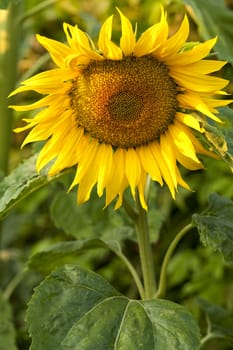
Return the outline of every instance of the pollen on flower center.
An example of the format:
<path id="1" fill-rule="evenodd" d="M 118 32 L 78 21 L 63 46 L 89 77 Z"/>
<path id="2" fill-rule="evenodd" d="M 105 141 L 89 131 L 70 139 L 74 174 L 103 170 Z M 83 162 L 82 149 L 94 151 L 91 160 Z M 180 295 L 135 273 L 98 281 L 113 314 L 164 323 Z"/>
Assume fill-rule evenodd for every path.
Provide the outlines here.
<path id="1" fill-rule="evenodd" d="M 115 147 L 129 148 L 147 144 L 155 140 L 159 139 L 160 135 L 165 132 L 174 119 L 178 105 L 176 84 L 169 75 L 168 68 L 162 63 L 150 55 L 140 57 L 128 56 L 121 60 L 113 60 L 93 61 L 87 66 L 73 83 L 73 86 L 70 92 L 71 101 L 71 105 L 74 111 L 77 125 L 83 127 L 86 132 L 91 136 L 95 138 L 101 143 L 110 144 Z"/>

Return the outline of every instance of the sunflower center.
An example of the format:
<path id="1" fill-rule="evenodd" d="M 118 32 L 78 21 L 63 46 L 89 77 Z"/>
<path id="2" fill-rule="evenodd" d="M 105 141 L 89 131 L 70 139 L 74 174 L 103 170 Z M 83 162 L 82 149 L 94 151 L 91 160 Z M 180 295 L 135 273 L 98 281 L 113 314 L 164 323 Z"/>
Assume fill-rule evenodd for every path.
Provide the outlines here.
<path id="1" fill-rule="evenodd" d="M 70 93 L 72 109 L 74 109 L 77 125 L 83 127 L 86 133 L 95 138 L 101 143 L 110 144 L 115 147 L 129 148 L 147 144 L 155 140 L 159 139 L 160 135 L 165 132 L 174 119 L 178 105 L 176 84 L 170 76 L 167 67 L 152 56 L 149 55 L 138 58 L 133 56 L 126 57 L 122 60 L 114 60 L 93 61 L 86 67 L 74 82 Z"/>

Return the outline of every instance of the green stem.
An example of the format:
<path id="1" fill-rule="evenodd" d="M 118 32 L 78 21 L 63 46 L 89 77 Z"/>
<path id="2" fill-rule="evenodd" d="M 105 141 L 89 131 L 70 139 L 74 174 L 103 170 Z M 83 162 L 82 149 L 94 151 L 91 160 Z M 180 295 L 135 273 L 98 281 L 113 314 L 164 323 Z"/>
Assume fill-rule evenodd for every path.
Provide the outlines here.
<path id="1" fill-rule="evenodd" d="M 135 223 L 137 234 L 139 249 L 141 264 L 143 278 L 145 291 L 145 296 L 144 294 L 145 299 L 150 299 L 154 297 L 156 292 L 155 276 L 154 269 L 154 264 L 151 245 L 149 234 L 148 224 L 147 213 L 141 205 L 138 192 L 136 196 L 136 201 L 138 212 L 138 216 Z"/>
<path id="2" fill-rule="evenodd" d="M 137 272 L 134 267 L 124 254 L 121 253 L 117 253 L 118 257 L 123 261 L 131 274 L 134 280 L 141 298 L 144 299 L 145 293 L 143 286 Z"/>
<path id="3" fill-rule="evenodd" d="M 127 200 L 124 195 L 123 198 L 123 203 L 122 203 L 125 210 L 127 214 L 134 223 L 136 221 L 138 217 L 138 213 L 137 212 L 131 205 Z"/>
<path id="4" fill-rule="evenodd" d="M 26 270 L 22 270 L 22 271 L 18 273 L 18 274 L 14 276 L 6 288 L 4 292 L 4 297 L 7 299 L 5 300 L 9 300 L 11 296 L 15 289 L 25 276 Z"/>
<path id="5" fill-rule="evenodd" d="M 2 42 L 3 43 L 2 50 L 0 53 L 0 83 L 1 88 L 0 101 L 0 171 L 4 176 L 8 171 L 9 154 L 11 145 L 13 111 L 8 108 L 8 94 L 14 89 L 17 78 L 17 72 L 18 50 L 20 42 L 19 37 L 22 30 L 19 27 L 18 17 L 21 10 L 22 4 L 21 0 L 16 2 L 10 2 L 8 11 L 3 11 L 1 19 L 1 29 L 4 33 L 6 37 Z M 2 23 L 3 20 L 6 23 Z"/>
<path id="6" fill-rule="evenodd" d="M 225 338 L 223 337 L 225 336 L 212 333 L 207 334 L 205 337 L 204 336 L 201 340 L 201 349 L 209 340 L 219 338 Z"/>
<path id="7" fill-rule="evenodd" d="M 20 18 L 20 22 L 22 22 L 29 18 L 30 18 L 34 16 L 45 9 L 46 8 L 61 0 L 46 0 L 42 2 L 41 2 L 28 11 L 23 15 Z"/>
<path id="8" fill-rule="evenodd" d="M 20 78 L 20 82 L 22 82 L 27 79 L 29 78 L 38 72 L 41 68 L 42 67 L 50 60 L 50 56 L 49 53 L 46 53 L 40 57 L 33 66 L 28 69 Z"/>
<path id="9" fill-rule="evenodd" d="M 162 298 L 165 296 L 166 292 L 166 288 L 167 270 L 169 261 L 172 255 L 178 244 L 183 237 L 190 229 L 194 227 L 195 226 L 191 223 L 187 225 L 182 229 L 180 231 L 175 237 L 168 248 L 166 252 L 165 256 L 163 260 L 160 276 L 159 285 L 158 290 L 156 295 L 158 298 Z"/>

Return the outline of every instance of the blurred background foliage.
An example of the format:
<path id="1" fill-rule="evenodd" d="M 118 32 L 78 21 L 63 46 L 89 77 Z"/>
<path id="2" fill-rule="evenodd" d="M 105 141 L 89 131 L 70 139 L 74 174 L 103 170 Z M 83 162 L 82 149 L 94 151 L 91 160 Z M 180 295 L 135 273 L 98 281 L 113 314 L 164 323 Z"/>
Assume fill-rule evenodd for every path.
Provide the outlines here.
<path id="1" fill-rule="evenodd" d="M 78 207 L 76 203 L 76 190 L 66 195 L 66 190 L 74 173 L 71 171 L 43 186 L 20 201 L 1 221 L 0 256 L 0 306 L 6 316 L 5 323 L 0 326 L 0 336 L 8 328 L 11 337 L 14 333 L 18 350 L 27 350 L 30 345 L 27 326 L 25 322 L 25 311 L 34 289 L 55 266 L 66 262 L 73 262 L 93 270 L 105 277 L 116 289 L 132 298 L 138 298 L 135 286 L 122 262 L 111 252 L 105 249 L 95 249 L 83 251 L 78 256 L 65 256 L 60 262 L 56 260 L 47 267 L 45 261 L 36 262 L 26 269 L 27 261 L 31 255 L 48 248 L 54 243 L 91 238 L 114 239 L 122 243 L 123 250 L 137 268 L 138 266 L 138 252 L 134 230 L 130 221 L 122 209 L 115 212 L 112 205 L 103 210 L 104 202 L 94 194 L 88 203 Z M 0 4 L 0 23 L 1 57 L 2 63 L 7 38 L 5 34 L 8 8 L 15 13 L 13 23 L 18 36 L 15 60 L 6 62 L 10 65 L 8 71 L 2 69 L 0 94 L 5 98 L 12 88 L 31 75 L 53 67 L 48 55 L 35 39 L 35 32 L 61 41 L 65 40 L 61 23 L 77 24 L 96 41 L 102 21 L 112 13 L 116 14 L 114 21 L 114 39 L 119 41 L 120 23 L 115 7 L 119 7 L 138 28 L 138 34 L 159 19 L 161 4 L 167 9 L 171 33 L 176 31 L 186 11 L 190 21 L 190 41 L 205 40 L 217 35 L 219 37 L 215 55 L 219 58 L 230 62 L 219 74 L 232 81 L 233 73 L 233 2 L 213 0 L 207 2 L 199 0 L 125 0 L 80 0 L 46 0 L 39 3 L 37 0 L 13 1 L 2 0 Z M 191 310 L 199 322 L 203 336 L 211 319 L 214 327 L 218 314 L 222 328 L 228 329 L 233 309 L 233 289 L 232 268 L 226 265 L 219 254 L 201 245 L 197 234 L 195 229 L 183 239 L 169 265 L 167 298 L 184 305 Z M 195 172 L 184 171 L 184 175 L 194 192 L 188 192 L 182 189 L 178 193 L 177 200 L 173 201 L 167 189 L 152 183 L 150 202 L 149 222 L 153 243 L 154 259 L 158 278 L 162 260 L 169 243 L 175 235 L 191 218 L 193 213 L 201 212 L 207 205 L 209 194 L 215 192 L 233 200 L 233 188 L 232 173 L 226 163 L 211 159 L 203 159 L 206 169 Z M 1 169 L 3 175 L 11 172 L 20 162 L 34 154 L 41 146 L 28 145 L 21 151 L 20 146 L 25 135 L 11 133 L 10 145 L 7 156 L 7 167 Z M 232 343 L 221 338 L 208 341 L 203 348 L 207 350 L 230 350 Z M 232 111 L 223 109 L 221 114 L 229 133 L 232 129 L 233 119 Z M 35 100 L 35 94 L 27 93 L 16 97 L 14 103 L 25 104 Z M 26 113 L 13 114 L 12 126 L 21 125 L 21 119 Z M 228 94 L 233 92 L 232 82 L 227 88 Z M 3 302 L 4 297 L 9 299 L 11 308 Z M 14 329 L 7 324 L 12 317 Z M 9 77 L 9 69 L 18 73 Z M 33 112 L 28 112 L 27 117 L 33 116 Z M 12 82 L 6 86 L 8 77 Z M 9 343 L 9 349 L 14 349 L 13 345 Z M 1 347 L 0 341 L 0 350 L 9 350 Z M 3 123 L 0 127 L 3 131 Z"/>

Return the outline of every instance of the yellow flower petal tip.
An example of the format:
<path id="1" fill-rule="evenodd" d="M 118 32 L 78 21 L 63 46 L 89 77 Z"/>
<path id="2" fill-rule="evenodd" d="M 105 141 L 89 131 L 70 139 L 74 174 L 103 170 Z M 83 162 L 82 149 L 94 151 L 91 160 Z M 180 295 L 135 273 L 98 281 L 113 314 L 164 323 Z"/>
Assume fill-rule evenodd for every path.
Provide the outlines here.
<path id="1" fill-rule="evenodd" d="M 134 198 L 137 190 L 143 209 L 148 210 L 144 194 L 147 176 L 161 185 L 166 184 L 174 198 L 179 185 L 189 190 L 189 186 L 182 178 L 179 171 L 180 165 L 192 171 L 203 167 L 197 156 L 198 153 L 211 155 L 210 151 L 204 149 L 192 131 L 205 133 L 205 128 L 200 121 L 204 118 L 210 118 L 218 122 L 222 120 L 215 115 L 217 107 L 225 105 L 232 101 L 215 98 L 227 95 L 222 89 L 226 86 L 227 81 L 209 74 L 220 69 L 225 63 L 214 60 L 206 59 L 218 38 L 193 45 L 186 43 L 189 32 L 189 23 L 186 15 L 177 32 L 169 37 L 169 30 L 165 11 L 161 6 L 161 16 L 160 21 L 147 29 L 138 38 L 128 18 L 117 8 L 121 23 L 121 34 L 119 46 L 112 39 L 112 25 L 113 15 L 107 18 L 100 30 L 97 49 L 88 36 L 76 26 L 64 23 L 63 27 L 66 37 L 67 45 L 37 34 L 37 39 L 48 51 L 57 68 L 36 75 L 23 82 L 21 87 L 10 93 L 10 97 L 17 93 L 32 90 L 44 95 L 39 101 L 26 106 L 9 106 L 16 110 L 27 111 L 39 108 L 38 112 L 33 119 L 26 119 L 26 127 L 17 128 L 16 132 L 31 129 L 23 144 L 39 141 L 46 141 L 40 153 L 37 164 L 38 171 L 53 159 L 54 162 L 49 172 L 50 176 L 70 167 L 76 166 L 76 173 L 69 190 L 78 184 L 77 201 L 81 203 L 89 199 L 92 190 L 96 185 L 98 196 L 106 195 L 106 206 L 116 199 L 115 210 L 122 205 L 124 191 L 129 187 Z"/>

